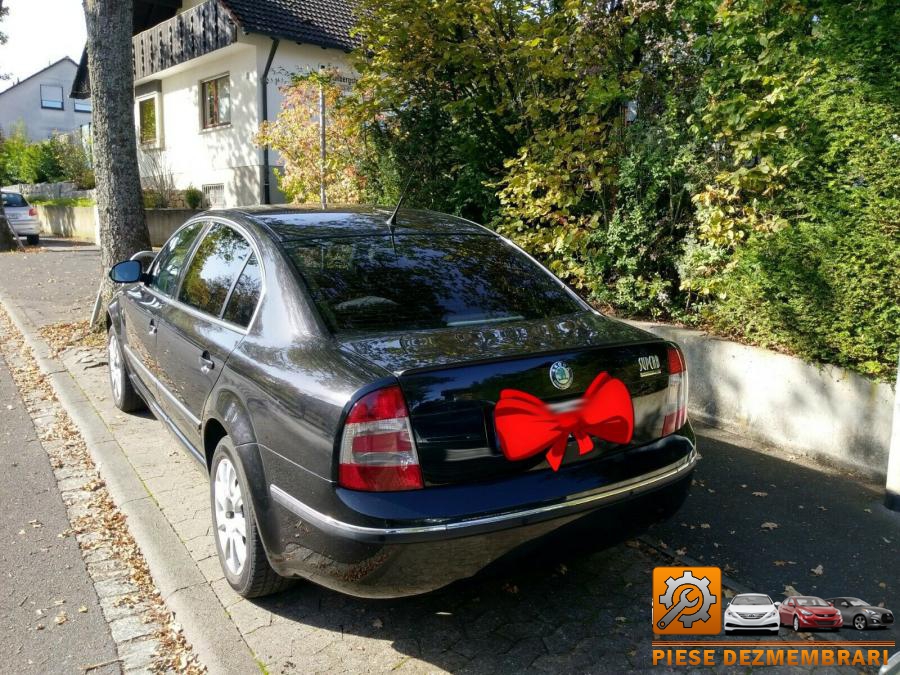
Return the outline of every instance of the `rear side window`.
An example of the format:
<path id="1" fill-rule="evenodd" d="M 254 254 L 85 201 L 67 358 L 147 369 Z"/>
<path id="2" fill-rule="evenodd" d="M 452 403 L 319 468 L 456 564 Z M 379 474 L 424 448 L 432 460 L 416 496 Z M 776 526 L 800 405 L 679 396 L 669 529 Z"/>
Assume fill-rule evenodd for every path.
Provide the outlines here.
<path id="1" fill-rule="evenodd" d="M 27 201 L 20 194 L 12 193 L 3 193 L 2 196 L 3 206 L 7 208 L 12 208 L 27 207 L 28 205 Z"/>
<path id="2" fill-rule="evenodd" d="M 196 222 L 186 226 L 174 234 L 166 243 L 157 256 L 151 268 L 149 286 L 168 296 L 173 294 L 177 285 L 178 279 L 186 258 L 197 236 L 203 227 L 202 223 Z"/>
<path id="3" fill-rule="evenodd" d="M 364 332 L 403 331 L 446 327 L 495 324 L 512 321 L 556 317 L 581 311 L 582 307 L 564 287 L 532 261 L 502 240 L 489 235 L 426 235 L 381 236 L 335 238 L 287 242 L 289 256 L 305 281 L 319 310 L 334 331 L 357 331 Z"/>
<path id="4" fill-rule="evenodd" d="M 230 290 L 252 252 L 249 243 L 233 229 L 223 224 L 215 224 L 207 233 L 198 246 L 185 274 L 178 299 L 183 302 L 199 310 L 216 317 L 220 315 Z"/>
<path id="5" fill-rule="evenodd" d="M 255 255 L 251 255 L 246 264 L 232 291 L 223 315 L 224 319 L 246 328 L 251 320 L 261 293 L 261 276 L 258 262 Z"/>

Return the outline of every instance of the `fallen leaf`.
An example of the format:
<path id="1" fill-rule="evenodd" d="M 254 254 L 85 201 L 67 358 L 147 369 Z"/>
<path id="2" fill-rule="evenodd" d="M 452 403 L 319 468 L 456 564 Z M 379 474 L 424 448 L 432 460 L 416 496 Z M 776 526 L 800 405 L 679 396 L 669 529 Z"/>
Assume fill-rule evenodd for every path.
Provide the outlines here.
<path id="1" fill-rule="evenodd" d="M 719 548 L 720 546 L 720 544 L 716 542 L 713 542 L 713 546 L 716 548 Z"/>
<path id="2" fill-rule="evenodd" d="M 869 508 L 867 508 L 863 510 L 867 513 L 872 513 L 872 510 Z"/>
<path id="3" fill-rule="evenodd" d="M 761 529 L 772 530 L 776 529 L 780 526 L 776 523 L 772 522 L 765 522 L 760 525 Z"/>
<path id="4" fill-rule="evenodd" d="M 627 621 L 627 618 L 624 616 L 619 616 L 615 617 L 615 619 L 616 622 L 623 623 Z"/>
<path id="5" fill-rule="evenodd" d="M 785 585 L 783 595 L 788 596 L 786 597 L 801 595 L 792 585 L 788 584 L 789 585 Z"/>
<path id="6" fill-rule="evenodd" d="M 810 570 L 812 574 L 817 576 L 821 576 L 824 572 L 823 566 L 821 564 L 816 567 Z"/>
<path id="7" fill-rule="evenodd" d="M 383 628 L 383 621 L 379 618 L 377 618 L 373 620 L 372 625 L 373 627 L 378 629 Z"/>
<path id="8" fill-rule="evenodd" d="M 709 523 L 701 523 L 700 526 L 701 529 L 710 529 L 711 527 Z"/>
<path id="9" fill-rule="evenodd" d="M 519 589 L 517 585 L 508 582 L 501 588 L 506 592 L 512 594 L 519 594 Z"/>
<path id="10" fill-rule="evenodd" d="M 687 553 L 687 549 L 685 548 L 680 548 L 675 551 L 676 556 L 683 556 Z"/>
<path id="11" fill-rule="evenodd" d="M 891 540 L 885 537 L 882 537 L 882 539 L 886 544 L 890 544 L 891 542 Z"/>
<path id="12" fill-rule="evenodd" d="M 32 520 L 28 523 L 34 528 L 38 528 L 42 527 L 42 523 L 40 521 L 36 520 Z"/>
<path id="13" fill-rule="evenodd" d="M 736 593 L 736 592 L 729 588 L 724 588 L 723 591 L 724 596 L 729 599 L 735 597 Z"/>
<path id="14" fill-rule="evenodd" d="M 567 566 L 564 564 L 560 563 L 558 567 L 557 568 L 557 572 L 562 575 L 563 575 L 567 574 L 568 570 Z"/>
<path id="15" fill-rule="evenodd" d="M 44 624 L 40 623 L 35 626 L 36 630 L 44 630 L 45 627 Z"/>
<path id="16" fill-rule="evenodd" d="M 818 508 L 823 511 L 827 511 L 828 510 L 825 506 L 819 505 Z"/>
<path id="17" fill-rule="evenodd" d="M 741 484 L 741 488 L 746 488 L 748 487 L 747 484 Z"/>
<path id="18" fill-rule="evenodd" d="M 755 491 L 751 493 L 753 494 L 751 495 L 758 497 L 767 497 L 768 493 L 764 491 Z"/>
<path id="19" fill-rule="evenodd" d="M 786 561 L 782 560 L 775 560 L 774 563 L 775 566 L 777 566 L 781 567 L 786 565 L 787 564 Z"/>
<path id="20" fill-rule="evenodd" d="M 88 608 L 85 606 L 83 605 L 78 608 L 78 612 L 81 613 L 86 613 L 88 612 Z"/>
<path id="21" fill-rule="evenodd" d="M 879 585 L 880 588 L 886 588 L 886 583 L 884 582 L 880 582 Z"/>
<path id="22" fill-rule="evenodd" d="M 54 619 L 55 625 L 61 625 L 68 620 L 67 614 L 65 611 L 61 611 Z"/>

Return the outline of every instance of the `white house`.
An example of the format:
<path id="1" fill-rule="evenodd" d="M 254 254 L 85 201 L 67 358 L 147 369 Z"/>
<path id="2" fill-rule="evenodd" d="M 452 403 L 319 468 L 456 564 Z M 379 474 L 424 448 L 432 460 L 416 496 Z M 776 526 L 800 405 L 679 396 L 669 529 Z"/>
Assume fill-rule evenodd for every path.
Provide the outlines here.
<path id="1" fill-rule="evenodd" d="M 91 123 L 91 105 L 89 99 L 71 98 L 70 94 L 78 65 L 67 56 L 0 92 L 0 129 L 5 136 L 10 136 L 17 127 L 23 128 L 30 141 L 44 140 L 57 132 L 69 132 Z"/>
<path id="2" fill-rule="evenodd" d="M 172 176 L 178 190 L 192 185 L 203 190 L 210 205 L 226 207 L 283 201 L 273 171 L 280 161 L 276 154 L 254 145 L 253 138 L 261 121 L 275 119 L 282 101 L 277 85 L 288 82 L 291 74 L 332 66 L 348 74 L 347 53 L 354 45 L 349 33 L 353 23 L 351 6 L 344 0 L 182 0 L 134 3 L 136 20 L 146 11 L 155 23 L 134 34 L 135 120 L 140 151 L 154 153 Z M 85 94 L 86 73 L 81 72 L 75 88 Z"/>

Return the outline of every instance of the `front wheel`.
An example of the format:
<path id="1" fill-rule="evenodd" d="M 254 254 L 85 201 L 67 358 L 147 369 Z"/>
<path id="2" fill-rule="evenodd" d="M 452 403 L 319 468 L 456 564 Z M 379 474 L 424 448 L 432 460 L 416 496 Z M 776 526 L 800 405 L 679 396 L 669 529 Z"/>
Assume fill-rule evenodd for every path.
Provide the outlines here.
<path id="1" fill-rule="evenodd" d="M 853 620 L 853 625 L 857 630 L 861 631 L 866 629 L 867 625 L 867 621 L 865 617 L 861 615 L 856 615 Z"/>
<path id="2" fill-rule="evenodd" d="M 795 615 L 793 619 L 793 630 L 796 632 L 800 632 L 800 625 L 798 617 Z"/>
<path id="3" fill-rule="evenodd" d="M 129 376 L 125 362 L 122 348 L 114 328 L 110 327 L 108 335 L 108 366 L 110 387 L 114 403 L 118 409 L 124 412 L 134 412 L 144 408 L 145 404 L 134 388 Z"/>
<path id="4" fill-rule="evenodd" d="M 250 497 L 250 490 L 231 440 L 226 436 L 219 442 L 213 457 L 210 476 L 210 490 L 215 542 L 219 560 L 228 583 L 241 597 L 252 598 L 272 594 L 285 588 L 290 582 L 276 573 L 269 564 L 257 527 Z"/>

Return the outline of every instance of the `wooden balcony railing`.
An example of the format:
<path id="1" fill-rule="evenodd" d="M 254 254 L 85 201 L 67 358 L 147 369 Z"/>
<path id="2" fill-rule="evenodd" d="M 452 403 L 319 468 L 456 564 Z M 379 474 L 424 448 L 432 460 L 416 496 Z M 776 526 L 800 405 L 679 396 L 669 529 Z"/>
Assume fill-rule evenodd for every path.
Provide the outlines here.
<path id="1" fill-rule="evenodd" d="M 134 79 L 138 80 L 187 61 L 233 44 L 236 40 L 237 33 L 235 24 L 216 0 L 207 1 L 133 36 L 133 63 Z"/>

